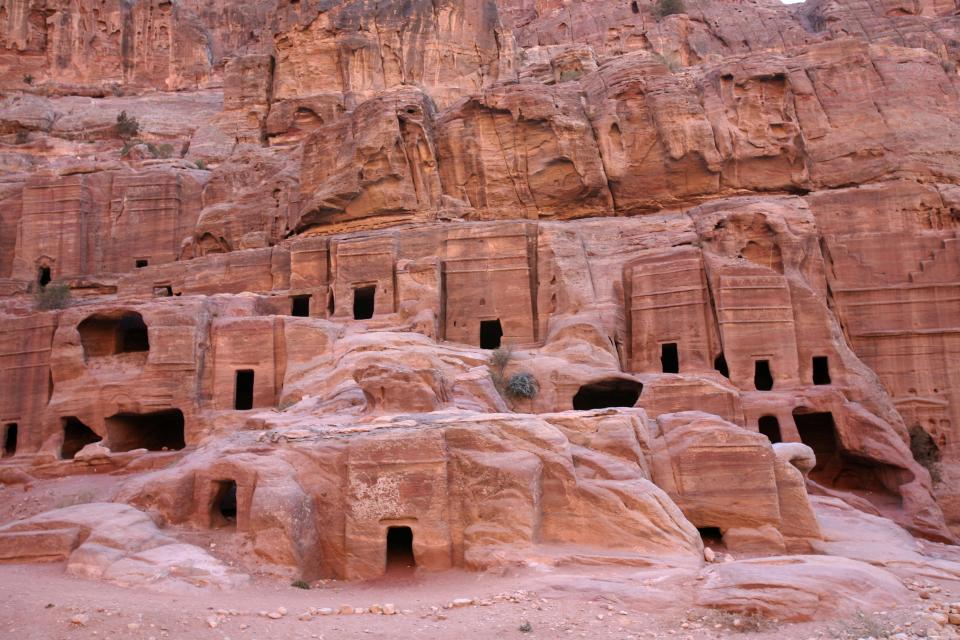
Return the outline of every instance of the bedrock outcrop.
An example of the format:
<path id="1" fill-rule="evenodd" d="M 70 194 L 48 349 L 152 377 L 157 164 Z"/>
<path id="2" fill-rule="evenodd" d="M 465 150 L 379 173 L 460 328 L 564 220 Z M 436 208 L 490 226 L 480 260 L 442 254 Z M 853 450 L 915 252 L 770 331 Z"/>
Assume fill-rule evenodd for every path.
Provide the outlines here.
<path id="1" fill-rule="evenodd" d="M 113 503 L 71 507 L 0 526 L 0 558 L 66 561 L 71 571 L 133 585 L 162 574 L 158 588 L 234 584 L 244 577 L 178 536 L 223 529 L 250 558 L 244 569 L 315 578 L 366 579 L 384 574 L 401 533 L 419 569 L 501 570 L 529 564 L 662 565 L 699 579 L 698 606 L 801 620 L 833 616 L 845 606 L 886 607 L 904 596 L 898 579 L 956 579 L 955 563 L 913 546 L 920 538 L 949 550 L 960 528 L 958 478 L 960 263 L 960 107 L 955 2 L 810 1 L 796 7 L 769 0 L 688 0 L 671 16 L 654 2 L 384 1 L 49 3 L 13 1 L 0 6 L 0 475 L 19 484 L 108 471 L 121 480 Z M 737 560 L 716 565 L 714 547 Z"/>

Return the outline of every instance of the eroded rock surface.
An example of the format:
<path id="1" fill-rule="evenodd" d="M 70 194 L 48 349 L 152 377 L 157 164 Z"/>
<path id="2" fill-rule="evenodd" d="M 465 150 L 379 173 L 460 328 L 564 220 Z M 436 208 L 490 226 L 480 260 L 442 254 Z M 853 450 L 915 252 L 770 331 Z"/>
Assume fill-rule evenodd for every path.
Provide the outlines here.
<path id="1" fill-rule="evenodd" d="M 775 0 L 689 0 L 669 16 L 654 2 L 386 1 L 50 3 L 13 0 L 0 8 L 0 473 L 10 486 L 103 471 L 123 479 L 114 504 L 78 505 L 0 526 L 3 560 L 65 560 L 71 573 L 163 589 L 233 584 L 242 577 L 183 537 L 221 528 L 250 554 L 244 569 L 321 578 L 374 578 L 390 567 L 397 538 L 420 570 L 607 565 L 662 567 L 703 585 L 684 592 L 693 605 L 799 621 L 835 616 L 845 608 L 883 608 L 906 597 L 898 580 L 956 581 L 954 540 L 959 528 L 957 288 L 960 284 L 960 90 L 955 2 L 815 1 L 788 7 Z"/>

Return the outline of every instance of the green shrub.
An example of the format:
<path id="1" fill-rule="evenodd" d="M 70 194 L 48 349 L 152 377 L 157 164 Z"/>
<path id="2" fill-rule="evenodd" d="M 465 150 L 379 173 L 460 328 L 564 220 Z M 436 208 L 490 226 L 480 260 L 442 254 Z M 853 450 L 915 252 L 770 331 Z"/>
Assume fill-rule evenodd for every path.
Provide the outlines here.
<path id="1" fill-rule="evenodd" d="M 297 580 L 291 583 L 291 587 L 307 590 L 311 588 L 309 583 L 303 580 Z"/>
<path id="2" fill-rule="evenodd" d="M 511 376 L 507 382 L 505 388 L 506 393 L 512 397 L 523 398 L 531 398 L 535 397 L 539 389 L 538 384 L 534 376 L 528 372 L 520 372 Z"/>
<path id="3" fill-rule="evenodd" d="M 120 137 L 124 139 L 129 139 L 135 137 L 139 132 L 139 122 L 135 117 L 127 115 L 126 111 L 121 111 L 116 120 L 115 130 Z"/>
<path id="4" fill-rule="evenodd" d="M 519 627 L 519 631 L 522 633 L 528 633 L 532 632 L 533 628 L 529 621 L 524 620 Z"/>
<path id="5" fill-rule="evenodd" d="M 685 9 L 682 0 L 657 0 L 654 11 L 657 19 L 661 19 L 670 15 L 680 14 L 685 13 Z"/>
<path id="6" fill-rule="evenodd" d="M 47 310 L 62 309 L 68 307 L 71 301 L 71 296 L 69 286 L 65 283 L 52 283 L 40 288 L 36 293 L 35 307 L 39 310 Z"/>

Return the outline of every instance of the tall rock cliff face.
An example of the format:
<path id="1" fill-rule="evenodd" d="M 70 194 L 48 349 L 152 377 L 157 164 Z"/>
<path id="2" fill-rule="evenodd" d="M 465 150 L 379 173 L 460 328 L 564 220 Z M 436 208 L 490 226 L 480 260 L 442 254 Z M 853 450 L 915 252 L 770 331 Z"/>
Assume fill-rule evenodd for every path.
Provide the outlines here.
<path id="1" fill-rule="evenodd" d="M 385 532 L 397 523 L 414 528 L 418 564 L 428 568 L 501 566 L 572 545 L 604 550 L 626 563 L 670 558 L 701 562 L 699 529 L 718 528 L 730 550 L 768 555 L 823 550 L 812 494 L 894 520 L 920 537 L 951 542 L 960 530 L 960 306 L 960 150 L 959 5 L 951 1 L 811 0 L 799 7 L 768 0 L 685 0 L 681 12 L 667 16 L 650 0 L 607 2 L 300 0 L 280 3 L 0 0 L 0 429 L 7 465 L 44 477 L 109 469 L 129 474 L 119 499 L 185 527 L 220 526 L 215 505 L 236 491 L 236 526 L 262 560 L 318 575 L 366 579 L 383 571 Z"/>

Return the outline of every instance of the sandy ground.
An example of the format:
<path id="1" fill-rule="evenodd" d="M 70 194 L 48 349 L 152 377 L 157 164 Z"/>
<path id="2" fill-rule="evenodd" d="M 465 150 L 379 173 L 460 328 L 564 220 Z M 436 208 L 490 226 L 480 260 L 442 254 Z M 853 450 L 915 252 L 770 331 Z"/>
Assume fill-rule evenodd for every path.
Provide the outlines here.
<path id="1" fill-rule="evenodd" d="M 923 637 L 930 626 L 924 602 L 918 599 L 890 612 L 852 612 L 838 620 L 793 624 L 744 618 L 699 608 L 692 601 L 697 576 L 688 569 L 642 569 L 618 566 L 534 567 L 506 571 L 503 575 L 478 574 L 456 570 L 437 573 L 400 570 L 372 582 L 316 581 L 309 590 L 292 587 L 293 576 L 271 573 L 254 559 L 241 534 L 232 531 L 167 528 L 168 533 L 208 549 L 210 553 L 252 575 L 249 585 L 232 591 L 205 590 L 177 593 L 159 593 L 140 588 L 127 588 L 66 575 L 64 564 L 0 564 L 0 639 L 41 640 L 85 638 L 234 640 L 388 638 L 448 639 L 573 638 L 608 639 L 676 638 L 680 639 L 731 638 L 777 639 L 897 637 Z M 0 523 L 69 505 L 112 499 L 123 476 L 82 475 L 0 488 Z M 338 611 L 345 606 L 361 609 L 391 603 L 397 608 L 397 615 L 366 613 L 319 615 L 320 608 Z M 448 608 L 452 600 L 471 599 L 474 604 Z M 945 590 L 938 599 L 954 597 Z"/>

